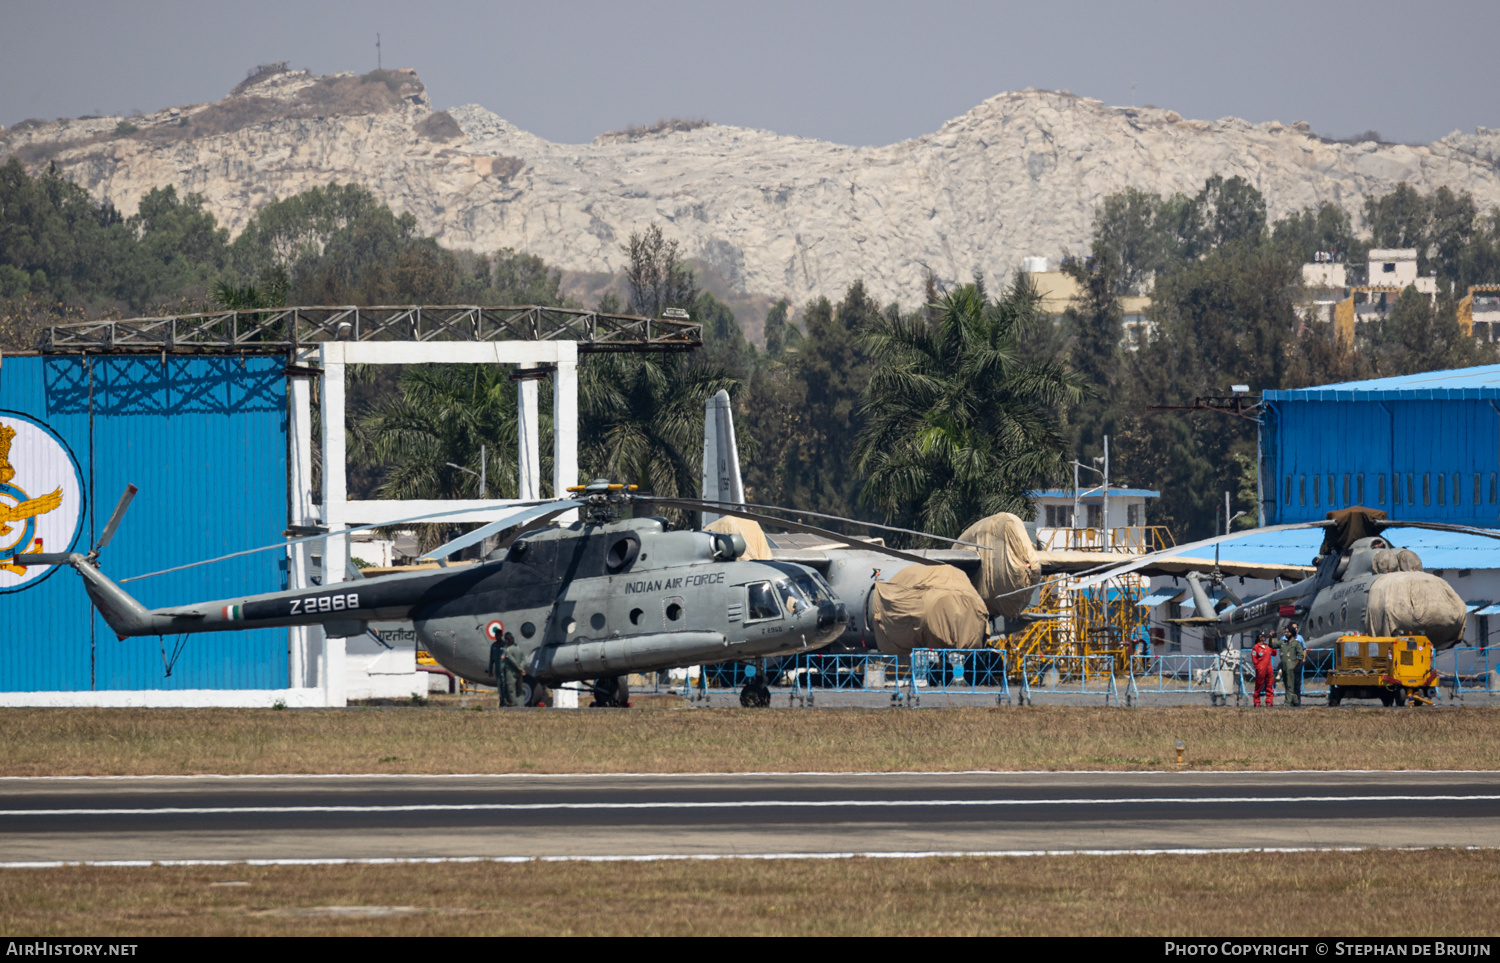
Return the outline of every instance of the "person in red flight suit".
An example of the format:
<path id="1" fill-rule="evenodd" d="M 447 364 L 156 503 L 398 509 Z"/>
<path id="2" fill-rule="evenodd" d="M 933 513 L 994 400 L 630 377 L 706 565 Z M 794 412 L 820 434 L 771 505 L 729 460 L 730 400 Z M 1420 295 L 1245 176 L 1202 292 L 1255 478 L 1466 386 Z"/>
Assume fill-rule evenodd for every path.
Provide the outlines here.
<path id="1" fill-rule="evenodd" d="M 1256 640 L 1251 652 L 1251 657 L 1254 674 L 1253 706 L 1260 706 L 1262 694 L 1264 694 L 1266 707 L 1272 706 L 1274 689 L 1272 667 L 1272 658 L 1274 651 L 1267 643 L 1265 633 L 1257 633 Z"/>

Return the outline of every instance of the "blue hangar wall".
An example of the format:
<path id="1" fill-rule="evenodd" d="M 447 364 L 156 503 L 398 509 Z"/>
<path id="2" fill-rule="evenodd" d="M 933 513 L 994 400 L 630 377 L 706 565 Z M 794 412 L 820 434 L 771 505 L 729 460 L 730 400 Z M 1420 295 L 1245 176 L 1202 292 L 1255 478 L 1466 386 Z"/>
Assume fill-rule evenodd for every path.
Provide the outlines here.
<path id="1" fill-rule="evenodd" d="M 1268 524 L 1319 520 L 1329 511 L 1358 504 L 1385 510 L 1390 517 L 1500 528 L 1500 366 L 1483 366 L 1303 389 L 1265 392 L 1266 410 L 1261 436 L 1263 498 Z"/>
<path id="2" fill-rule="evenodd" d="M 78 513 L 73 549 L 85 552 L 102 529 L 128 483 L 140 490 L 100 563 L 102 570 L 116 580 L 281 540 L 287 517 L 287 402 L 283 361 L 269 358 L 13 357 L 0 362 L 0 423 L 35 439 L 38 425 L 69 451 L 78 470 L 54 475 L 67 478 L 59 514 Z M 284 629 L 212 634 L 178 637 L 117 639 L 93 609 L 76 574 L 63 568 L 0 588 L 0 691 L 285 688 L 288 683 L 287 633 Z M 285 552 L 270 551 L 123 585 L 149 608 L 285 588 Z M 20 446 L 9 455 L 17 485 L 28 470 Z M 0 499 L 0 511 L 13 509 L 14 495 Z M 11 535 L 0 532 L 0 544 L 17 539 L 13 523 Z M 69 548 L 51 542 L 47 552 Z"/>

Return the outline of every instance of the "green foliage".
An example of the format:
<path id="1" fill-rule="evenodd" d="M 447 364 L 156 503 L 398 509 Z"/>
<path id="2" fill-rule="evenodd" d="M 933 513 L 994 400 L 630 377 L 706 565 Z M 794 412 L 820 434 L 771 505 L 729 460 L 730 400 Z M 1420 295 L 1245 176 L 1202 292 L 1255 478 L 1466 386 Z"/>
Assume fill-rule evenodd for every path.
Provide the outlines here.
<path id="1" fill-rule="evenodd" d="M 662 495 L 697 495 L 700 486 L 704 404 L 718 390 L 728 390 L 732 398 L 740 393 L 741 384 L 721 368 L 674 354 L 593 353 L 580 363 L 580 462 L 586 476 L 611 478 Z"/>
<path id="2" fill-rule="evenodd" d="M 780 360 L 785 352 L 789 349 L 795 350 L 801 339 L 801 331 L 788 320 L 791 304 L 783 297 L 768 310 L 763 329 L 767 357 L 773 360 Z"/>
<path id="3" fill-rule="evenodd" d="M 376 497 L 393 499 L 478 498 L 477 475 L 451 467 L 449 462 L 479 473 L 480 450 L 483 445 L 488 496 L 518 498 L 517 431 L 517 391 L 508 366 L 482 365 L 421 365 L 402 368 L 395 395 L 376 400 L 353 418 L 350 433 L 350 459 L 360 466 L 380 468 L 380 480 L 374 490 Z M 419 525 L 419 539 L 424 549 L 438 545 L 452 533 L 450 525 Z M 551 445 L 540 445 L 543 481 L 551 477 Z M 542 441 L 550 435 L 550 410 L 544 406 L 540 416 Z"/>
<path id="4" fill-rule="evenodd" d="M 29 291 L 56 302 L 93 304 L 120 302 L 138 311 L 206 284 L 224 262 L 227 238 L 196 194 L 180 200 L 173 187 L 152 190 L 142 201 L 137 214 L 126 220 L 111 206 L 97 204 L 82 188 L 63 179 L 53 168 L 32 178 L 14 157 L 0 168 L 0 266 L 7 268 L 0 277 L 0 287 L 12 298 Z"/>
<path id="5" fill-rule="evenodd" d="M 1027 326 L 1038 323 L 1038 295 L 1028 284 L 1018 284 L 990 302 L 979 283 L 962 286 L 933 305 L 933 323 L 918 315 L 903 317 L 877 316 L 861 340 L 873 363 L 862 412 L 868 421 L 857 442 L 858 468 L 867 475 L 863 498 L 885 516 L 940 535 L 954 536 L 975 519 L 1003 510 L 1030 516 L 1029 490 L 1040 480 L 1061 478 L 1066 447 L 1053 414 L 1060 406 L 1079 403 L 1086 391 L 1083 380 L 1057 361 L 1022 363 L 1019 344 Z"/>
<path id="6" fill-rule="evenodd" d="M 139 127 L 131 121 L 122 119 L 117 124 L 114 130 L 114 135 L 117 137 L 127 136 L 138 131 Z"/>
<path id="7" fill-rule="evenodd" d="M 681 261 L 679 241 L 666 239 L 659 226 L 653 223 L 642 233 L 632 233 L 625 251 L 630 261 L 625 273 L 630 294 L 629 303 L 631 313 L 656 319 L 667 308 L 690 308 L 697 297 L 698 289 L 693 271 Z"/>
<path id="8" fill-rule="evenodd" d="M 1272 239 L 1288 259 L 1300 263 L 1313 262 L 1318 252 L 1330 252 L 1339 260 L 1354 266 L 1364 261 L 1369 245 L 1355 237 L 1350 219 L 1343 208 L 1326 200 L 1315 210 L 1311 208 L 1293 212 L 1276 222 L 1272 230 Z"/>
<path id="9" fill-rule="evenodd" d="M 794 347 L 759 365 L 754 373 L 748 402 L 740 418 L 760 444 L 760 456 L 743 464 L 747 488 L 776 504 L 799 507 L 843 516 L 868 517 L 857 502 L 863 480 L 855 464 L 855 444 L 865 420 L 861 410 L 870 378 L 870 361 L 861 339 L 880 318 L 880 311 L 860 281 L 852 284 L 837 307 L 824 298 L 814 302 L 803 315 L 808 333 L 794 342 Z M 784 320 L 784 302 L 771 310 Z M 785 332 L 798 331 L 786 324 Z"/>
<path id="10" fill-rule="evenodd" d="M 1401 294 L 1396 304 L 1383 320 L 1368 322 L 1361 326 L 1361 347 L 1377 375 L 1392 375 L 1464 367 L 1493 361 L 1492 352 L 1462 334 L 1451 299 L 1445 299 L 1434 305 L 1430 297 L 1408 286 Z"/>
<path id="11" fill-rule="evenodd" d="M 485 277 L 489 282 L 490 293 L 484 303 L 503 305 L 538 305 L 561 306 L 565 301 L 560 292 L 561 272 L 551 268 L 538 256 L 518 253 L 509 247 L 497 252 L 492 262 L 484 259 Z"/>

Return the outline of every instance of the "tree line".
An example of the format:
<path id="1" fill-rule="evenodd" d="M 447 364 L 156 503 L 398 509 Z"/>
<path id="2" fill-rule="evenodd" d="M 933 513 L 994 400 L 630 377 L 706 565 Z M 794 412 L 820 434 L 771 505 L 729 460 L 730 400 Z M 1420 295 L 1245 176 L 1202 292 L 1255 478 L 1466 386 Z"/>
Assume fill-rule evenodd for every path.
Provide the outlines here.
<path id="1" fill-rule="evenodd" d="M 746 483 L 754 501 L 898 524 L 952 536 L 977 516 L 1005 509 L 1029 515 L 1032 489 L 1065 483 L 1073 456 L 1087 462 L 1110 435 L 1114 481 L 1163 491 L 1150 520 L 1170 526 L 1180 540 L 1212 533 L 1225 490 L 1253 511 L 1254 425 L 1205 414 L 1148 411 L 1243 384 L 1262 390 L 1493 362 L 1494 350 L 1461 336 L 1454 308 L 1472 282 L 1500 280 L 1500 212 L 1481 213 L 1470 196 L 1443 189 L 1424 197 L 1406 185 L 1364 203 L 1369 236 L 1358 235 L 1343 209 L 1328 203 L 1269 222 L 1264 197 L 1243 179 L 1214 176 L 1193 197 L 1124 190 L 1100 204 L 1089 249 L 1064 261 L 1082 293 L 1055 324 L 1042 314 L 1039 294 L 1024 273 L 1002 287 L 981 276 L 946 285 L 931 276 L 911 307 L 877 303 L 858 279 L 838 298 L 772 306 L 765 319 L 763 347 L 750 344 L 730 308 L 702 288 L 676 241 L 651 224 L 629 238 L 623 290 L 604 294 L 596 309 L 653 315 L 680 307 L 703 326 L 705 347 L 689 355 L 590 355 L 579 366 L 583 473 L 633 481 L 663 494 L 697 491 L 703 402 L 721 388 L 734 397 Z M 445 249 L 357 185 L 331 185 L 269 203 L 232 242 L 196 196 L 154 189 L 128 218 L 50 170 L 32 177 L 14 159 L 0 168 L 0 344 L 29 348 L 42 324 L 84 316 L 327 303 L 565 304 L 560 272 L 537 257 L 509 250 L 483 254 Z M 506 372 L 469 365 L 362 371 L 350 393 L 351 493 L 369 498 L 477 494 L 476 470 L 482 444 L 491 495 L 515 495 L 515 387 Z M 1369 247 L 1418 247 L 1420 268 L 1440 281 L 1436 304 L 1408 289 L 1384 322 L 1362 325 L 1353 344 L 1341 344 L 1321 321 L 1299 317 L 1300 264 L 1325 251 L 1357 268 Z M 1137 346 L 1125 344 L 1122 297 L 1150 291 L 1150 334 Z M 544 404 L 543 480 L 550 481 L 549 425 Z"/>

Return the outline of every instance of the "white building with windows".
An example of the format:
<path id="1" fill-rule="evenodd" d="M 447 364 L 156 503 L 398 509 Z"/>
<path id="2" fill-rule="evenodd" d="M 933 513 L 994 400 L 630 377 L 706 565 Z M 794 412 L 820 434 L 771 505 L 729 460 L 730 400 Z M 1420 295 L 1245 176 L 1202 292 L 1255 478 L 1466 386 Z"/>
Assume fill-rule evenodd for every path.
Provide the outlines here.
<path id="1" fill-rule="evenodd" d="M 1036 511 L 1035 521 L 1038 529 L 1038 538 L 1044 547 L 1081 547 L 1085 545 L 1103 545 L 1107 543 L 1101 534 L 1106 530 L 1117 533 L 1121 529 L 1140 529 L 1148 526 L 1146 507 L 1149 500 L 1160 497 L 1159 491 L 1128 488 L 1110 488 L 1106 499 L 1100 488 L 1074 490 L 1068 489 L 1054 489 L 1032 493 Z M 1092 537 L 1074 534 L 1080 530 L 1095 532 Z M 1121 538 L 1112 536 L 1109 542 L 1119 542 Z"/>

